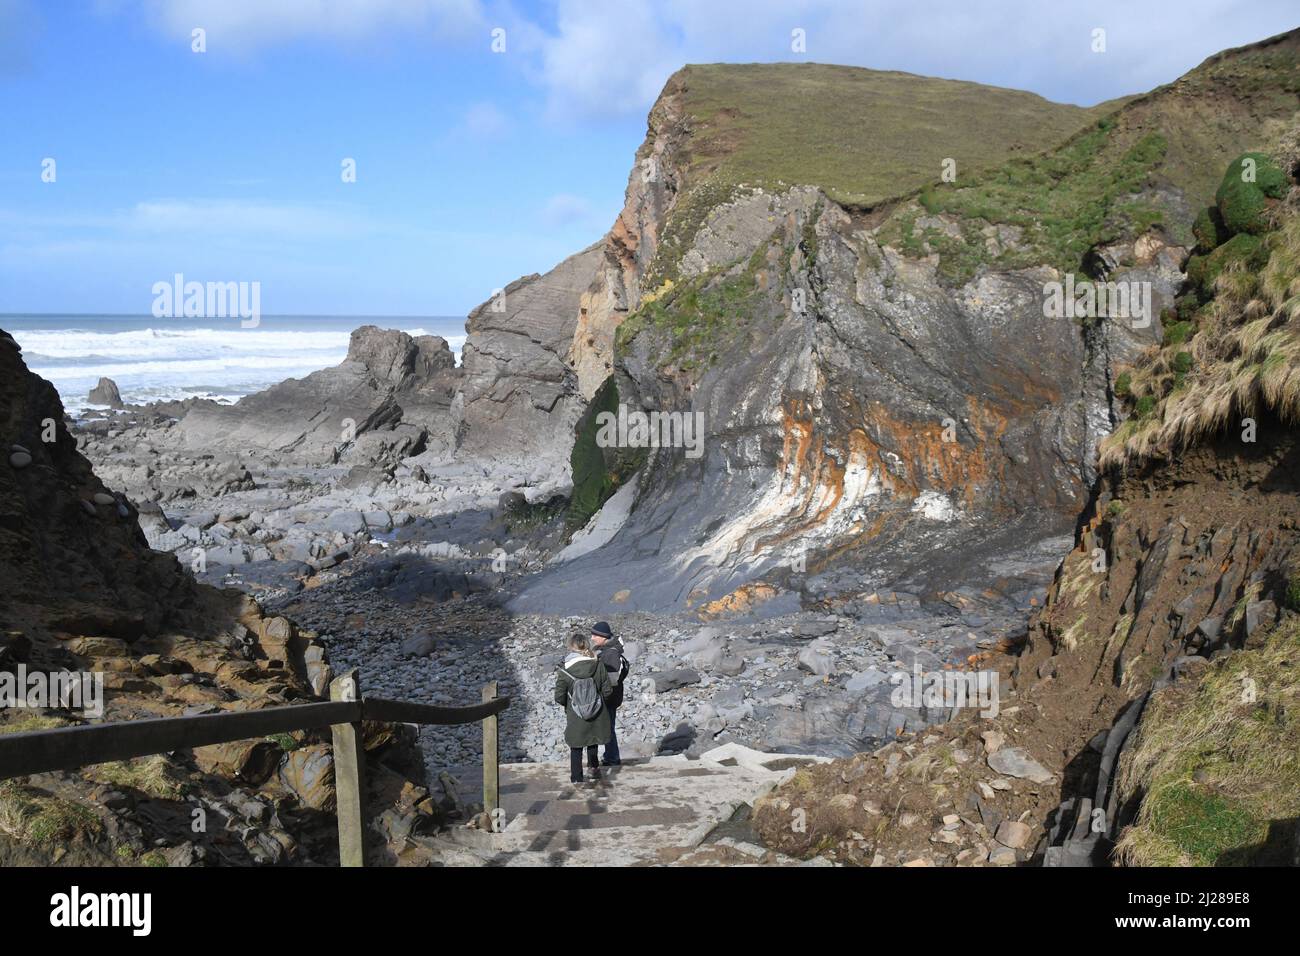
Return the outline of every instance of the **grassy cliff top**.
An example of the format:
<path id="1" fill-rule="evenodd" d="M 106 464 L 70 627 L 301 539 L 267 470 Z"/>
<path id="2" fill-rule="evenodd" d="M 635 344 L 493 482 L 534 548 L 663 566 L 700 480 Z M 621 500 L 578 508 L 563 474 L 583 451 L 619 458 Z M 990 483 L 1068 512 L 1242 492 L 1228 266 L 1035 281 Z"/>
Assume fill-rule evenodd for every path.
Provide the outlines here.
<path id="1" fill-rule="evenodd" d="M 1130 100 L 1052 149 L 1033 156 L 1015 157 L 991 169 L 958 176 L 956 183 L 927 182 L 915 203 L 902 206 L 883 235 L 885 241 L 915 255 L 939 253 L 941 273 L 955 282 L 967 281 L 980 266 L 1018 268 L 1046 262 L 1068 272 L 1079 269 L 1088 250 L 1099 244 L 1137 236 L 1154 226 L 1179 245 L 1192 244 L 1192 216 L 1212 200 L 1227 158 L 1275 140 L 1295 119 L 1300 103 L 1300 30 L 1215 55 L 1177 81 Z M 1016 229 L 1017 241 L 1001 253 L 989 253 L 981 229 L 990 224 Z M 933 215 L 942 213 L 964 224 L 959 237 L 948 237 L 934 225 Z"/>
<path id="2" fill-rule="evenodd" d="M 1050 149 L 1121 104 L 1116 100 L 1090 108 L 1054 103 L 1032 93 L 957 81 L 831 64 L 692 64 L 673 77 L 692 127 L 688 150 L 692 180 L 708 176 L 724 182 L 767 186 L 816 185 L 841 204 L 864 207 L 909 192 L 939 178 L 943 159 L 953 158 L 959 173 L 992 167 L 1010 158 Z"/>

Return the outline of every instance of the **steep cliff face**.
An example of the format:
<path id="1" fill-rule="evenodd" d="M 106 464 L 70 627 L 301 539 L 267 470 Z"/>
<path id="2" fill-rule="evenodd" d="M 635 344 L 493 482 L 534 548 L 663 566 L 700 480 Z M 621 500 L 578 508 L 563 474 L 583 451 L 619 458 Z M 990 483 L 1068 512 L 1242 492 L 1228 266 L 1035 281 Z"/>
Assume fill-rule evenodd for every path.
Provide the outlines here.
<path id="1" fill-rule="evenodd" d="M 1286 97 L 1298 41 L 1292 35 L 1215 59 L 1185 79 L 1101 117 L 1077 115 L 1085 126 L 1055 151 L 970 173 L 870 209 L 848 200 L 848 188 L 763 183 L 751 148 L 758 134 L 743 121 L 702 110 L 693 67 L 677 75 L 656 106 L 618 224 L 604 246 L 604 267 L 585 299 L 570 359 L 588 396 L 612 367 L 622 400 L 635 410 L 696 415 L 704 431 L 698 449 L 653 449 L 627 524 L 605 547 L 527 588 L 517 607 L 578 609 L 564 594 L 628 608 L 752 609 L 754 593 L 770 598 L 823 590 L 849 562 L 870 568 L 872 587 L 895 583 L 905 564 L 977 543 L 1011 522 L 1030 540 L 1070 528 L 1096 477 L 1095 447 L 1123 416 L 1113 392 L 1117 370 L 1163 338 L 1172 321 L 1194 217 L 1208 199 L 1207 168 L 1295 110 Z M 1121 283 L 1146 295 L 1141 315 L 1071 314 L 1049 308 L 1049 287 Z M 1214 159 L 1193 117 L 1212 101 L 1217 106 Z M 771 169 L 790 170 L 786 157 L 774 156 Z M 756 181 L 732 179 L 739 168 Z"/>
<path id="2" fill-rule="evenodd" d="M 1251 155 L 1275 165 L 1280 175 L 1252 198 L 1260 255 L 1235 259 L 1205 290 L 1191 269 L 1180 295 L 1180 339 L 1145 351 L 1127 371 L 1122 424 L 1104 445 L 1106 467 L 1080 520 L 1076 539 L 1015 657 L 978 662 L 1000 668 L 1004 692 L 999 715 L 960 713 L 947 726 L 815 771 L 760 806 L 755 814 L 765 838 L 784 850 L 887 863 L 1093 865 L 1107 863 L 1203 865 L 1293 862 L 1300 854 L 1295 754 L 1300 743 L 1292 662 L 1300 619 L 1300 414 L 1295 294 L 1300 285 L 1300 140 L 1294 126 L 1276 148 Z M 1216 196 L 1216 208 L 1232 221 L 1242 166 L 1232 159 Z M 790 813 L 804 807 L 812 822 L 798 832 L 789 826 Z M 1185 349 L 1190 362 L 1172 362 L 1172 349 Z M 1208 256 L 1223 237 L 1201 240 Z M 908 812 L 881 816 L 890 805 Z"/>
<path id="3" fill-rule="evenodd" d="M 542 275 L 523 278 L 471 312 L 465 356 L 465 419 L 461 444 L 464 455 L 500 455 L 507 444 L 547 476 L 567 475 L 571 429 L 586 402 L 615 370 L 615 335 L 623 320 L 641 304 L 642 296 L 675 275 L 679 259 L 700 259 L 693 249 L 699 227 L 712 210 L 747 185 L 779 193 L 798 183 L 819 185 L 849 203 L 874 203 L 925 182 L 945 157 L 955 157 L 967 169 L 985 168 L 1021 151 L 1048 148 L 1077 129 L 1098 111 L 1051 103 L 1023 92 L 855 68 L 776 64 L 740 66 L 688 66 L 672 76 L 649 114 L 646 140 L 637 151 L 620 215 L 602 241 Z M 995 122 L 1005 133 L 994 144 L 977 131 Z M 824 148 L 811 151 L 798 145 L 824 139 Z M 838 117 L 825 115 L 828 103 L 844 110 Z M 863 165 L 857 158 L 874 152 L 875 162 Z M 814 154 L 825 162 L 809 165 L 804 158 Z"/>
<path id="4" fill-rule="evenodd" d="M 715 208 L 701 227 L 676 284 L 622 326 L 620 395 L 635 408 L 697 415 L 702 428 L 699 456 L 684 448 L 660 450 L 653 458 L 637 506 L 623 532 L 602 550 L 626 580 L 640 582 L 621 603 L 632 606 L 704 608 L 768 572 L 818 571 L 832 561 L 867 556 L 880 579 L 961 536 L 987 534 L 997 524 L 1024 517 L 1026 534 L 1064 531 L 1081 501 L 1090 449 L 1089 409 L 1106 403 L 1105 392 L 1086 384 L 1087 346 L 1074 321 L 1044 319 L 1039 296 L 1044 272 L 989 276 L 955 296 L 938 283 L 932 264 L 914 262 L 880 245 L 848 214 L 812 188 L 771 196 L 760 191 Z M 610 599 L 627 585 L 601 578 L 583 596 Z M 577 581 L 592 569 L 580 561 L 558 573 Z M 676 319 L 687 307 L 693 311 L 684 327 Z"/>
<path id="5" fill-rule="evenodd" d="M 1291 861 L 1297 846 L 1294 754 L 1300 738 L 1292 712 L 1296 690 L 1287 660 L 1295 645 L 1296 615 L 1283 609 L 1300 573 L 1300 452 L 1294 428 L 1269 419 L 1257 444 L 1245 445 L 1232 435 L 1180 455 L 1176 462 L 1103 478 L 1098 516 L 1083 528 L 1016 657 L 983 657 L 970 666 L 1000 671 L 1000 702 L 995 714 L 960 708 L 945 725 L 902 737 L 877 751 L 808 770 L 756 806 L 755 823 L 769 845 L 795 855 L 825 854 L 844 863 L 887 865 L 1099 865 L 1127 860 L 1143 864 L 1236 864 Z"/>
<path id="6" fill-rule="evenodd" d="M 105 488 L 65 428 L 63 410 L 53 386 L 29 372 L 13 339 L 0 331 L 0 622 L 0 673 L 10 691 L 59 674 L 99 675 L 103 682 L 102 712 L 93 701 L 31 699 L 20 705 L 8 693 L 0 710 L 0 734 L 32 731 L 102 719 L 115 721 L 252 709 L 320 699 L 332 676 L 327 655 L 315 636 L 282 617 L 268 616 L 246 595 L 198 585 L 173 556 L 149 550 L 130 500 Z M 329 746 L 317 731 L 268 740 L 254 740 L 5 781 L 0 786 L 0 859 L 6 864 L 149 864 L 328 862 L 338 854 L 332 819 L 333 773 Z M 386 820 L 408 826 L 431 818 L 427 794 L 382 765 L 420 770 L 410 737 L 399 729 L 375 725 L 366 744 L 378 762 L 374 785 L 379 811 L 398 807 Z M 390 860 L 394 850 L 385 844 L 376 854 Z"/>
<path id="7" fill-rule="evenodd" d="M 497 296 L 470 312 L 462 363 L 464 420 L 460 431 L 459 454 L 491 461 L 494 467 L 526 477 L 532 485 L 566 473 L 573 427 L 584 406 L 569 356 L 581 298 L 591 282 L 603 253 L 596 245 L 569 258 L 544 276 L 534 275 L 510 283 Z"/>

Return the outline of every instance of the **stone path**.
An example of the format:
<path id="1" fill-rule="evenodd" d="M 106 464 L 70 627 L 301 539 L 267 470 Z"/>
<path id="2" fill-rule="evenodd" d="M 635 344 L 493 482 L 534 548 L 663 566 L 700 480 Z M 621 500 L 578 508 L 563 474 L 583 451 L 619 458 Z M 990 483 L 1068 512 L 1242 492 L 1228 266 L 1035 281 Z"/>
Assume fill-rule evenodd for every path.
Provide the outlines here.
<path id="1" fill-rule="evenodd" d="M 551 866 L 563 865 L 639 865 L 676 862 L 704 843 L 718 827 L 795 772 L 798 764 L 824 759 L 799 755 L 767 754 L 728 744 L 694 760 L 681 756 L 636 759 L 616 768 L 603 768 L 600 782 L 574 786 L 568 782 L 568 766 L 557 763 L 506 764 L 501 767 L 501 798 L 505 827 L 498 834 L 459 826 L 432 837 L 412 838 L 435 865 Z M 734 833 L 728 829 L 725 848 L 747 862 L 796 862 L 753 846 L 738 848 Z M 471 777 L 463 779 L 469 800 L 478 781 Z"/>

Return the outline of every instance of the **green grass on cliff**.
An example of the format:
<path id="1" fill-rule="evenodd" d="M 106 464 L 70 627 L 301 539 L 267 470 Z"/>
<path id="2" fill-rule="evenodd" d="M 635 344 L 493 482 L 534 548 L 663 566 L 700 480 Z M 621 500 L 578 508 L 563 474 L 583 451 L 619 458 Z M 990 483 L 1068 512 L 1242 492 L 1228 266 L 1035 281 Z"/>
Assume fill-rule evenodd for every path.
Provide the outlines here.
<path id="1" fill-rule="evenodd" d="M 717 269 L 683 280 L 666 282 L 657 294 L 645 297 L 639 307 L 621 324 L 616 333 L 616 346 L 621 351 L 637 336 L 646 331 L 654 331 L 663 336 L 666 347 L 661 353 L 661 364 L 670 364 L 689 370 L 716 363 L 718 356 L 717 347 L 728 332 L 742 326 L 752 318 L 763 294 L 758 283 L 756 272 L 769 246 L 765 243 L 758 248 L 743 267 L 731 270 Z"/>
<path id="2" fill-rule="evenodd" d="M 904 204 L 882 229 L 882 239 L 912 255 L 939 253 L 941 274 L 952 282 L 966 281 L 982 264 L 1011 269 L 1045 262 L 1065 271 L 1080 271 L 1087 251 L 1094 245 L 1137 236 L 1156 226 L 1173 242 L 1189 246 L 1200 236 L 1202 246 L 1213 247 L 1221 221 L 1201 215 L 1195 239 L 1189 216 L 1225 190 L 1224 158 L 1273 139 L 1295 119 L 1300 100 L 1300 30 L 1218 55 L 1173 83 L 1126 102 L 1052 152 L 1011 160 L 996 168 L 944 184 L 936 177 L 924 186 L 916 202 Z M 1229 184 L 1236 192 L 1218 204 L 1255 223 L 1255 194 L 1235 180 Z M 1009 249 L 989 244 L 980 228 L 992 224 L 1012 227 L 1022 234 Z M 943 213 L 960 224 L 961 237 L 949 236 L 924 217 Z M 1261 167 L 1261 194 L 1277 197 L 1279 174 L 1265 165 Z"/>
<path id="3" fill-rule="evenodd" d="M 597 439 L 599 431 L 597 418 L 603 411 L 617 415 L 620 404 L 620 397 L 615 378 L 610 375 L 596 392 L 584 413 L 575 426 L 575 439 L 571 454 L 573 489 L 566 518 L 566 529 L 570 534 L 582 528 L 613 494 L 639 470 L 643 467 L 648 457 L 648 450 L 640 448 L 602 448 Z"/>
<path id="4" fill-rule="evenodd" d="M 684 87 L 684 105 L 692 123 L 689 178 L 696 181 L 710 175 L 716 182 L 765 186 L 818 185 L 839 204 L 863 208 L 908 193 L 939 177 L 943 160 L 955 159 L 959 176 L 991 167 L 1008 159 L 1054 147 L 1118 105 L 1117 101 L 1089 108 L 1051 102 L 1032 93 L 901 73 L 832 65 L 788 64 L 691 65 L 677 74 Z"/>
<path id="5" fill-rule="evenodd" d="M 1126 148 L 1116 143 L 1117 122 L 1109 117 L 1099 121 L 1058 150 L 1035 157 L 1010 161 L 991 171 L 954 184 L 933 186 L 922 193 L 919 205 L 900 211 L 882 231 L 884 241 L 913 252 L 921 239 L 940 256 L 940 273 L 953 282 L 966 282 L 980 265 L 996 262 L 1006 269 L 1045 263 L 1067 271 L 1078 270 L 1087 252 L 1096 244 L 1143 231 L 1164 218 L 1161 208 L 1138 197 L 1167 151 L 1167 142 L 1159 133 L 1150 133 Z M 1012 247 L 1000 251 L 989 249 L 978 226 L 1011 226 L 1019 235 Z M 935 226 L 921 227 L 928 215 L 946 213 L 962 222 L 961 238 L 949 236 Z"/>
<path id="6" fill-rule="evenodd" d="M 1133 750 L 1122 759 L 1119 783 L 1122 801 L 1139 794 L 1143 798 L 1137 818 L 1121 837 L 1117 852 L 1125 864 L 1143 866 L 1288 864 L 1293 862 L 1300 823 L 1300 629 L 1300 617 L 1292 615 L 1264 638 L 1259 647 L 1240 651 L 1208 666 L 1193 688 L 1178 690 L 1178 684 L 1154 697 L 1143 716 Z"/>

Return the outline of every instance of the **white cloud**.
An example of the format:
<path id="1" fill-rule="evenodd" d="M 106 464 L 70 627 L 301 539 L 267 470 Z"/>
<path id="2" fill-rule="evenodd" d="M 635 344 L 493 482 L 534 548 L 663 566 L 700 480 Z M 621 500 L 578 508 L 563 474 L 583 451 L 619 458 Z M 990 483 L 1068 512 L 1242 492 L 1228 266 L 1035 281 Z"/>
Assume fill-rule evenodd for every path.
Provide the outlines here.
<path id="1" fill-rule="evenodd" d="M 593 3 L 583 0 L 561 0 L 557 9 L 557 33 L 542 40 L 538 53 L 540 79 L 547 92 L 548 110 L 552 116 L 603 116 L 642 112 L 654 100 L 669 75 L 683 63 L 682 52 L 670 34 L 674 31 L 673 12 L 647 0 L 629 0 L 616 4 Z"/>
<path id="2" fill-rule="evenodd" d="M 103 9 L 144 9 L 152 23 L 172 36 L 188 38 L 195 25 L 207 29 L 209 53 L 228 48 L 240 53 L 306 38 L 347 44 L 379 37 L 425 33 L 444 42 L 453 36 L 488 51 L 488 31 L 497 26 L 507 27 L 507 54 L 492 58 L 512 69 L 539 93 L 550 119 L 568 121 L 644 115 L 670 74 L 687 63 L 809 61 L 905 71 L 1030 90 L 1051 99 L 1088 105 L 1171 81 L 1219 49 L 1251 42 L 1294 27 L 1294 0 L 1252 0 L 1248 18 L 1232 0 L 1183 0 L 1175 18 L 1155 5 L 1122 0 L 1093 0 L 1088 4 L 1055 4 L 1034 0 L 1002 0 L 975 5 L 966 0 L 557 0 L 541 6 L 517 7 L 512 0 L 98 0 Z M 1108 52 L 1098 55 L 1088 49 L 1093 28 L 1106 29 Z M 791 30 L 804 30 L 807 46 L 803 54 L 791 50 Z M 0 0 L 0 27 L 7 8 L 22 9 L 23 0 Z M 468 120 L 490 125 L 493 119 L 486 113 Z"/>
<path id="3" fill-rule="evenodd" d="M 1177 18 L 1154 6 L 1123 0 L 1096 0 L 1088 5 L 1050 4 L 1037 0 L 1011 0 L 975 5 L 966 0 L 873 0 L 863 3 L 835 0 L 624 0 L 616 5 L 597 0 L 558 0 L 553 27 L 529 22 L 517 49 L 532 60 L 524 68 L 544 88 L 551 117 L 586 118 L 645 113 L 671 73 L 687 63 L 808 61 L 897 70 L 1031 90 L 1052 99 L 1086 105 L 1169 82 L 1221 48 L 1252 42 L 1294 27 L 1294 0 L 1254 0 L 1249 18 L 1240 16 L 1240 6 L 1220 0 L 1183 0 Z M 1090 52 L 1091 32 L 1099 26 L 1107 31 L 1108 49 L 1104 55 Z M 806 53 L 791 50 L 791 30 L 805 31 Z"/>
<path id="4" fill-rule="evenodd" d="M 153 24 L 170 35 L 188 39 L 194 27 L 206 30 L 209 53 L 226 47 L 243 52 L 303 38 L 323 38 L 337 42 L 353 42 L 392 32 L 405 33 L 418 29 L 440 34 L 464 34 L 482 23 L 480 0 L 140 0 Z"/>

